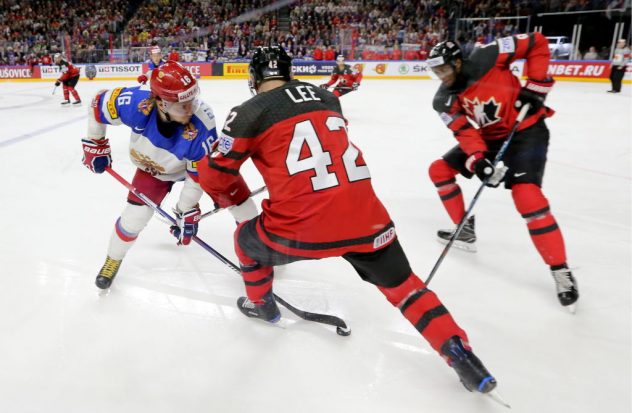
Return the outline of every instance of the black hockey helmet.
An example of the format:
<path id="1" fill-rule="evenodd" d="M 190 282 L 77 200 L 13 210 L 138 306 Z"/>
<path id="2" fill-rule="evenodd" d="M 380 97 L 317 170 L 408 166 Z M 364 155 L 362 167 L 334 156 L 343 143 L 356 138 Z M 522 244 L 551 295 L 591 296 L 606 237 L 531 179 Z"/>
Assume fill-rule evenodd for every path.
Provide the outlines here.
<path id="1" fill-rule="evenodd" d="M 277 79 L 291 81 L 292 67 L 292 59 L 281 46 L 271 46 L 269 47 L 257 47 L 254 52 L 249 67 L 249 84 L 251 91 L 256 92 L 256 89 L 263 81 Z"/>
<path id="2" fill-rule="evenodd" d="M 455 43 L 451 41 L 444 41 L 433 47 L 428 56 L 427 64 L 431 68 L 439 66 L 444 64 L 448 64 L 455 68 L 455 61 L 463 58 L 460 47 Z"/>

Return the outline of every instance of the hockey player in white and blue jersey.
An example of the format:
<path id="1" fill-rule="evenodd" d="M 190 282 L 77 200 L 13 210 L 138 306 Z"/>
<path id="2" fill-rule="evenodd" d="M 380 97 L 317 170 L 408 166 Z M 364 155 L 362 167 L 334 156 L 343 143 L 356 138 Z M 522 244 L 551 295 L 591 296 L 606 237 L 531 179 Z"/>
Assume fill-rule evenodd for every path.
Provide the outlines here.
<path id="1" fill-rule="evenodd" d="M 149 91 L 146 87 L 118 88 L 100 91 L 94 98 L 89 112 L 87 138 L 83 139 L 84 165 L 95 173 L 102 173 L 112 163 L 110 146 L 106 134 L 107 125 L 125 125 L 131 128 L 130 156 L 137 169 L 132 184 L 155 203 L 160 204 L 175 182 L 185 180 L 175 210 L 177 225 L 171 227 L 171 231 L 178 240 L 178 245 L 188 245 L 196 232 L 201 213 L 198 204 L 203 192 L 198 183 L 197 161 L 210 151 L 210 147 L 217 139 L 215 118 L 210 106 L 198 99 L 199 88 L 196 80 L 180 63 L 169 61 L 152 72 Z M 106 260 L 96 279 L 96 285 L 103 290 L 109 288 L 120 267 L 124 257 L 152 216 L 153 210 L 130 192 L 127 198 L 128 203 L 116 222 L 109 244 Z M 237 222 L 254 217 L 257 213 L 253 200 L 249 200 L 249 204 L 233 213 Z"/>

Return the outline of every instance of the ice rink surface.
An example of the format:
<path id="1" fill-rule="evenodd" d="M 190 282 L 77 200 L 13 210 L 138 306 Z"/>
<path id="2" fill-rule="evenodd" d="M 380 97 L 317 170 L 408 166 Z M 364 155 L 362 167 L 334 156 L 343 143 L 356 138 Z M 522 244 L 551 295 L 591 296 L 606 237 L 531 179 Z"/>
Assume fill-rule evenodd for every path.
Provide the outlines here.
<path id="1" fill-rule="evenodd" d="M 81 163 L 86 110 L 95 91 L 136 82 L 81 82 L 76 86 L 84 101 L 83 108 L 59 108 L 61 90 L 51 96 L 53 83 L 0 83 L 0 171 L 4 179 L 0 203 L 0 411 L 9 413 L 162 412 L 502 412 L 506 409 L 486 398 L 465 391 L 454 373 L 373 286 L 363 283 L 343 259 L 299 262 L 283 268 L 276 274 L 275 292 L 300 308 L 342 316 L 353 330 L 351 337 L 340 337 L 329 327 L 302 321 L 283 309 L 284 329 L 241 316 L 234 303 L 244 291 L 239 277 L 197 245 L 177 247 L 165 224 L 154 217 L 128 255 L 109 294 L 100 295 L 93 281 L 105 258 L 108 238 L 125 203 L 126 189 L 107 174 L 93 175 Z M 577 315 L 569 315 L 558 303 L 549 270 L 537 254 L 508 191 L 486 189 L 476 207 L 478 253 L 451 251 L 431 285 L 467 333 L 476 352 L 499 381 L 498 390 L 517 412 L 627 413 L 631 412 L 631 97 L 629 84 L 619 96 L 606 93 L 609 84 L 558 82 L 547 103 L 558 112 L 548 123 L 552 135 L 544 189 L 565 236 L 569 260 L 579 284 L 580 297 Z M 437 81 L 364 81 L 360 90 L 341 99 L 352 140 L 364 151 L 377 193 L 391 213 L 413 268 L 424 280 L 444 247 L 435 240 L 435 231 L 451 224 L 426 173 L 429 164 L 456 143 L 430 106 Z M 221 126 L 230 108 L 250 97 L 246 80 L 203 80 L 202 97 L 212 105 Z M 224 211 L 201 222 L 199 236 L 233 260 L 231 216 Z M 116 170 L 130 180 L 134 171 L 127 153 L 130 130 L 123 126 L 108 128 Z M 244 173 L 253 190 L 263 182 L 249 161 Z M 468 200 L 480 183 L 459 179 Z M 162 205 L 170 212 L 180 185 Z M 208 198 L 203 199 L 203 212 L 212 208 Z"/>

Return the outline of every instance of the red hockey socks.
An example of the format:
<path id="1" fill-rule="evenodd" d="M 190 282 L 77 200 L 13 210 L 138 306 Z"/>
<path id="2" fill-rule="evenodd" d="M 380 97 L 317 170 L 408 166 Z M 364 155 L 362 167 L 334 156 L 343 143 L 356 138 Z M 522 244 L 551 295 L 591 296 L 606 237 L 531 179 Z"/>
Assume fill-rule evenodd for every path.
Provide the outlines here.
<path id="1" fill-rule="evenodd" d="M 78 93 L 74 87 L 69 87 L 70 92 L 76 101 L 79 101 L 80 99 Z"/>
<path id="2" fill-rule="evenodd" d="M 459 224 L 465 213 L 465 207 L 462 192 L 456 181 L 455 177 L 458 173 L 458 171 L 450 167 L 442 158 L 432 163 L 429 169 L 429 174 L 432 181 L 436 187 L 441 200 L 450 217 L 455 224 Z"/>
<path id="3" fill-rule="evenodd" d="M 68 101 L 69 99 L 69 87 L 65 85 L 63 85 L 63 92 L 64 100 Z"/>
<path id="4" fill-rule="evenodd" d="M 550 266 L 556 266 L 566 264 L 566 258 L 565 247 L 563 237 L 555 219 L 550 211 L 548 202 L 541 190 L 536 184 L 517 184 L 512 187 L 512 196 L 515 204 L 518 211 L 526 221 L 532 241 L 545 262 Z"/>
<path id="5" fill-rule="evenodd" d="M 239 260 L 242 277 L 245 285 L 247 295 L 250 301 L 257 303 L 263 302 L 263 296 L 272 289 L 274 272 L 272 266 L 263 266 L 246 255 L 239 245 L 237 240 L 241 224 L 235 232 L 235 251 Z"/>
<path id="6" fill-rule="evenodd" d="M 377 287 L 384 294 L 390 303 L 399 308 L 404 316 L 421 334 L 440 355 L 441 347 L 451 336 L 460 336 L 464 342 L 468 342 L 466 333 L 459 327 L 434 292 L 430 291 L 425 284 L 412 272 L 405 281 L 398 286 L 390 288 Z"/>

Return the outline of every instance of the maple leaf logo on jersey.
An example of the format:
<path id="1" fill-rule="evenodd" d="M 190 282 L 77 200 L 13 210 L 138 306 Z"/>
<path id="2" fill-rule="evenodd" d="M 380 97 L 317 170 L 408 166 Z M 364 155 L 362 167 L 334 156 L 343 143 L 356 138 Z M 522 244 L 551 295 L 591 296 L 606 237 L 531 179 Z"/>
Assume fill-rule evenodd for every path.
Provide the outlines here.
<path id="1" fill-rule="evenodd" d="M 481 103 L 477 96 L 474 100 L 464 99 L 464 109 L 468 114 L 481 128 L 496 123 L 502 119 L 498 116 L 502 104 L 495 101 L 495 97 L 492 97 L 486 101 L 482 102 Z"/>

